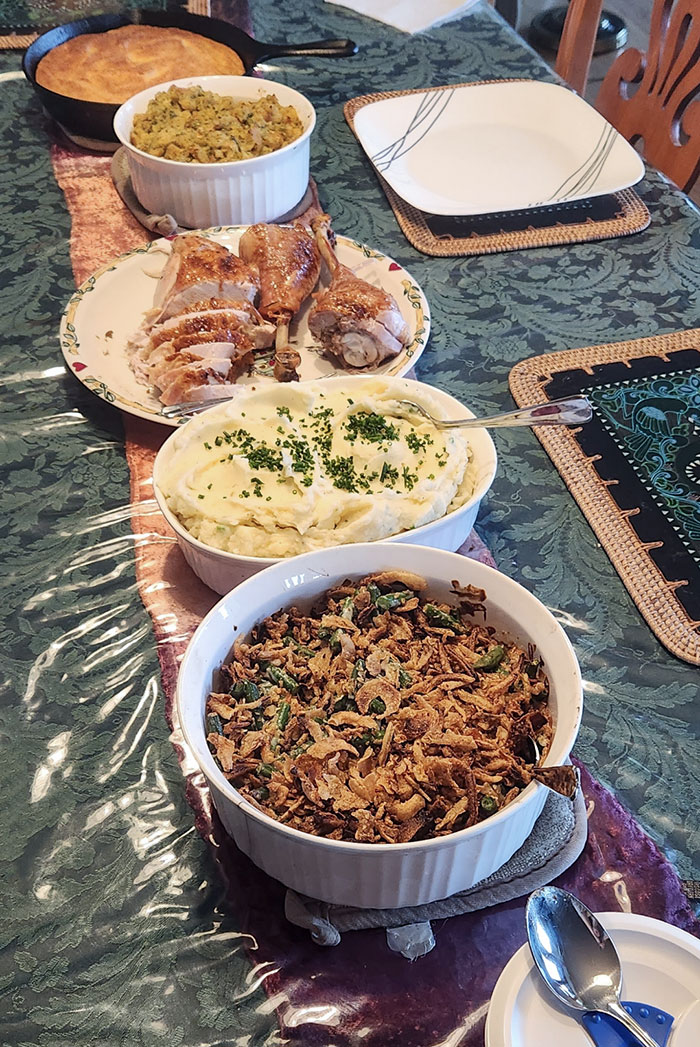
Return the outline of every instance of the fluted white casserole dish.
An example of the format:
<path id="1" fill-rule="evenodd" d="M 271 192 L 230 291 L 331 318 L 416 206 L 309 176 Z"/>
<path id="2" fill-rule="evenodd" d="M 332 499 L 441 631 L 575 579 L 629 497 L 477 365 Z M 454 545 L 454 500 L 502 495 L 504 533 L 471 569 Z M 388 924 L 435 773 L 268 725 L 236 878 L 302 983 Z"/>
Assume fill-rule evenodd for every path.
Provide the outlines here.
<path id="1" fill-rule="evenodd" d="M 118 109 L 114 119 L 115 134 L 128 153 L 130 174 L 135 194 L 142 205 L 153 214 L 171 214 L 180 226 L 196 229 L 222 225 L 244 225 L 271 221 L 284 215 L 297 205 L 307 190 L 309 179 L 309 144 L 316 120 L 314 107 L 302 94 L 283 84 L 263 79 L 241 76 L 211 76 L 180 79 L 151 87 L 133 96 Z M 274 152 L 250 159 L 219 163 L 200 163 L 175 161 L 151 155 L 130 144 L 134 116 L 145 111 L 151 98 L 172 86 L 183 87 L 196 86 L 219 95 L 252 100 L 273 93 L 282 106 L 292 105 L 301 119 L 304 130 L 298 139 Z"/>
<path id="2" fill-rule="evenodd" d="M 189 421 L 166 440 L 156 457 L 153 473 L 154 492 L 159 508 L 175 534 L 186 561 L 201 580 L 216 592 L 224 594 L 250 576 L 279 561 L 279 557 L 245 555 L 213 547 L 193 537 L 168 506 L 166 477 L 169 472 L 177 471 L 183 448 L 202 426 L 215 419 L 224 425 L 228 416 L 228 404 L 222 404 Z M 473 489 L 470 495 L 458 506 L 433 521 L 392 535 L 385 540 L 398 543 L 406 542 L 454 551 L 458 549 L 468 537 L 474 525 L 481 501 L 493 483 L 497 466 L 496 449 L 486 429 L 476 428 L 468 431 L 471 458 L 469 476 Z M 405 398 L 423 405 L 437 416 L 446 418 L 473 417 L 473 413 L 452 396 L 438 389 L 415 380 L 381 376 L 397 399 Z M 350 397 L 358 397 L 371 376 L 349 375 L 332 378 L 333 388 L 339 388 Z M 253 393 L 242 392 L 234 403 L 240 410 Z M 299 383 L 298 388 L 315 383 Z M 284 386 L 280 386 L 280 397 L 284 395 Z"/>
<path id="3" fill-rule="evenodd" d="M 336 841 L 307 834 L 276 821 L 253 806 L 227 781 L 208 749 L 205 731 L 205 705 L 219 667 L 227 660 L 235 639 L 245 637 L 256 622 L 292 603 L 303 607 L 344 578 L 357 579 L 376 570 L 401 569 L 417 572 L 428 581 L 427 596 L 450 603 L 452 582 L 477 586 L 486 590 L 487 621 L 502 635 L 536 647 L 549 678 L 554 732 L 545 766 L 559 765 L 568 758 L 576 738 L 582 713 L 582 687 L 577 658 L 562 628 L 541 602 L 520 585 L 494 569 L 454 553 L 405 544 L 370 543 L 320 550 L 280 562 L 245 581 L 217 604 L 197 628 L 180 667 L 176 699 L 179 721 L 187 744 L 208 782 L 221 822 L 243 852 L 265 872 L 295 890 L 327 902 L 371 908 L 398 907 L 424 904 L 469 888 L 502 866 L 528 837 L 545 803 L 546 787 L 532 782 L 515 801 L 485 821 L 447 836 L 399 845 Z"/>

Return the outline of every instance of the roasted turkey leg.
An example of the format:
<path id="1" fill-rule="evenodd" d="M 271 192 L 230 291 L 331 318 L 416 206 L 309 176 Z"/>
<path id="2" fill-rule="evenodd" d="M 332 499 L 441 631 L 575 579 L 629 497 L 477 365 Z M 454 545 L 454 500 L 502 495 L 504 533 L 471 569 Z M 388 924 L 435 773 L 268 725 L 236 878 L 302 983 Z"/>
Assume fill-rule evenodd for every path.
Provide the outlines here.
<path id="1" fill-rule="evenodd" d="M 355 276 L 353 272 L 338 261 L 331 245 L 330 219 L 328 215 L 321 215 L 312 222 L 318 248 L 331 273 L 331 282 L 328 289 L 315 295 L 315 303 L 309 315 L 309 329 L 327 351 L 349 368 L 362 369 L 376 365 L 386 358 L 397 355 L 408 342 L 409 330 L 395 300 L 390 294 Z"/>
<path id="2" fill-rule="evenodd" d="M 260 272 L 261 285 L 259 310 L 266 319 L 276 324 L 289 324 L 315 286 L 320 272 L 320 257 L 318 248 L 311 233 L 299 222 L 291 226 L 282 226 L 262 224 L 251 226 L 242 236 L 239 245 L 239 254 L 242 260 L 256 265 Z"/>

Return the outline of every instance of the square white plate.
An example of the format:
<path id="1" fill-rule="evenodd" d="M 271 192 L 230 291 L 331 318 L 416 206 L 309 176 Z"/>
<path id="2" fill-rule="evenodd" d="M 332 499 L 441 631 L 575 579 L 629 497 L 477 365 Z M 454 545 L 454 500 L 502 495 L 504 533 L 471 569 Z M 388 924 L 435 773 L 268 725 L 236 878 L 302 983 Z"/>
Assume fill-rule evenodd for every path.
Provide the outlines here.
<path id="1" fill-rule="evenodd" d="M 379 173 L 403 200 L 422 211 L 442 215 L 471 215 L 529 208 L 613 193 L 637 183 L 644 174 L 644 162 L 626 140 L 592 107 L 568 88 L 545 82 L 531 80 L 456 86 L 392 97 L 365 105 L 354 115 L 354 127 L 363 148 Z"/>

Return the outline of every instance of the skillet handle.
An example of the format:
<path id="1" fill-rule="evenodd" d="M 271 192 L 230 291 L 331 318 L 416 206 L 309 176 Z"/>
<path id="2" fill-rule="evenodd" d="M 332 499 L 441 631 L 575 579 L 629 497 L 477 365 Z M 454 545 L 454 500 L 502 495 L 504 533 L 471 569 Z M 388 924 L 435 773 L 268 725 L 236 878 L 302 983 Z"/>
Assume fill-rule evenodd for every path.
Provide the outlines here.
<path id="1" fill-rule="evenodd" d="M 297 56 L 314 55 L 320 57 L 344 57 L 354 55 L 359 51 L 356 43 L 347 39 L 308 42 L 299 44 L 267 44 L 259 43 L 262 52 L 256 61 L 263 61 L 267 58 L 285 56 Z"/>

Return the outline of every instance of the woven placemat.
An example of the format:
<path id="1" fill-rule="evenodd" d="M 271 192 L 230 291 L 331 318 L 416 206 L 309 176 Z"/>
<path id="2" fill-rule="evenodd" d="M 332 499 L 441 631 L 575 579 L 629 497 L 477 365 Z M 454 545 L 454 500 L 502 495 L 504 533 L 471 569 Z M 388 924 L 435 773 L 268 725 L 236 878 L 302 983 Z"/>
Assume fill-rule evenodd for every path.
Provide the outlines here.
<path id="1" fill-rule="evenodd" d="M 96 4 L 92 11 L 89 2 L 70 4 L 54 3 L 45 1 L 32 4 L 47 26 L 60 25 L 72 20 L 106 12 L 105 4 Z M 20 31 L 16 32 L 0 27 L 0 50 L 24 50 L 39 36 L 40 32 L 27 32 L 24 24 L 19 27 Z M 211 0 L 188 0 L 180 6 L 189 13 L 208 16 L 210 12 Z M 26 23 L 25 5 L 16 4 L 18 24 L 23 17 Z M 114 6 L 115 13 L 119 11 L 119 5 Z M 144 0 L 143 7 L 148 8 L 148 3 Z"/>
<path id="2" fill-rule="evenodd" d="M 423 212 L 404 201 L 375 169 L 377 176 L 405 236 L 415 249 L 432 256 L 480 255 L 531 248 L 592 241 L 633 234 L 646 228 L 651 220 L 646 206 L 632 189 L 569 203 L 548 205 L 517 211 L 506 211 L 485 215 L 444 217 Z M 371 103 L 389 98 L 414 94 L 418 95 L 490 83 L 516 82 L 512 79 L 447 85 L 403 91 L 386 91 L 359 96 L 349 100 L 344 107 L 345 118 L 356 137 L 354 118 L 359 109 Z"/>
<path id="3" fill-rule="evenodd" d="M 626 411 L 641 411 L 626 449 L 620 432 L 611 436 L 610 422 L 595 410 L 594 419 L 581 429 L 537 428 L 533 429 L 576 500 L 648 625 L 668 651 L 691 664 L 700 664 L 700 584 L 700 549 L 692 522 L 685 533 L 675 525 L 667 505 L 662 504 L 652 482 L 639 479 L 631 464 L 639 452 L 639 439 L 664 438 L 671 447 L 683 445 L 689 461 L 683 466 L 688 488 L 684 501 L 696 518 L 692 505 L 700 503 L 700 446 L 698 420 L 670 386 L 659 396 L 651 396 L 634 409 L 628 394 Z M 527 359 L 515 365 L 509 376 L 510 389 L 518 406 L 597 387 L 607 395 L 619 396 L 621 387 L 643 382 L 650 389 L 654 379 L 687 376 L 687 384 L 696 389 L 700 372 L 700 329 L 553 353 Z"/>

